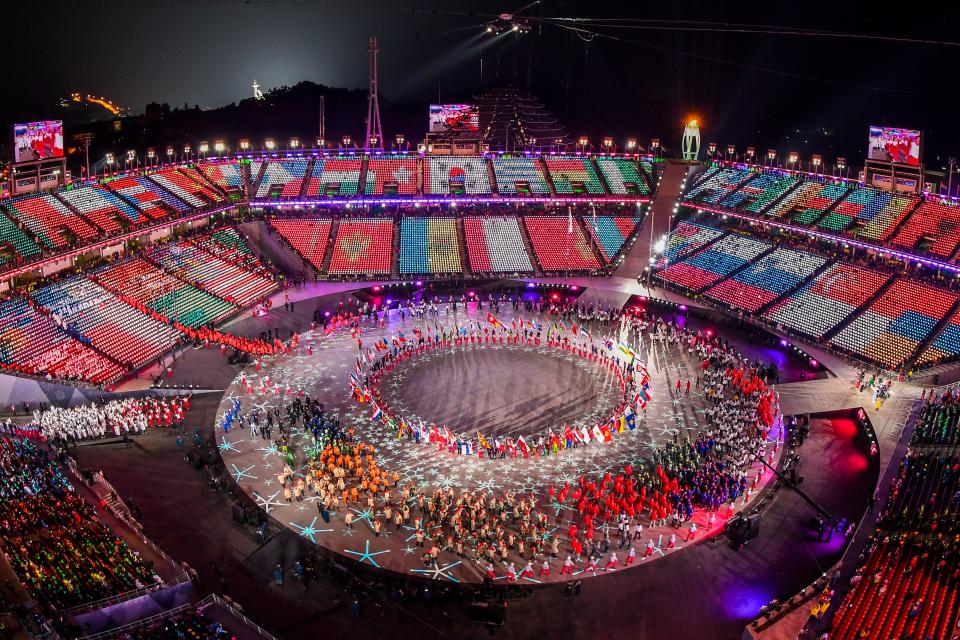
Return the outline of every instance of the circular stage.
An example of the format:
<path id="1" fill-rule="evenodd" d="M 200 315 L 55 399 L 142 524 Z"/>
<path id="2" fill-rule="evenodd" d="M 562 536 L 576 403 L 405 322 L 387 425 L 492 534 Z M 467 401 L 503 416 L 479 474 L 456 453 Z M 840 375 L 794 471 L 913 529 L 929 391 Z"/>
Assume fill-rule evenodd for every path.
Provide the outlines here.
<path id="1" fill-rule="evenodd" d="M 522 496 L 548 517 L 541 544 L 557 539 L 561 549 L 550 576 L 521 578 L 522 583 L 552 582 L 601 574 L 579 559 L 572 575 L 560 575 L 561 564 L 569 551 L 570 524 L 584 525 L 573 499 L 559 503 L 550 493 L 583 478 L 593 481 L 643 468 L 652 474 L 651 455 L 658 449 L 701 433 L 710 398 L 696 387 L 689 393 L 673 394 L 676 381 L 696 378 L 702 362 L 684 349 L 634 334 L 627 336 L 648 368 L 653 394 L 645 414 L 637 411 L 635 428 L 545 456 L 487 457 L 454 454 L 454 447 L 439 446 L 426 437 L 419 443 L 375 417 L 373 402 L 358 404 L 350 390 L 350 377 L 369 345 L 421 331 L 425 334 L 438 323 L 483 325 L 488 312 L 471 306 L 454 311 L 442 305 L 439 317 L 416 318 L 391 311 L 383 325 L 367 319 L 361 322 L 363 349 L 348 329 L 303 334 L 295 351 L 265 360 L 259 372 L 252 365 L 234 380 L 223 397 L 215 428 L 221 457 L 233 478 L 270 516 L 308 540 L 351 559 L 385 570 L 457 582 L 482 582 L 487 564 L 468 553 L 461 557 L 437 540 L 426 539 L 441 547 L 437 568 L 424 566 L 413 527 L 385 524 L 377 537 L 373 521 L 386 521 L 382 500 L 371 509 L 362 501 L 329 513 L 329 523 L 321 517 L 318 497 L 309 491 L 303 501 L 286 501 L 278 476 L 288 463 L 296 479 L 310 471 L 307 454 L 314 446 L 313 436 L 301 427 L 287 432 L 288 454 L 272 442 L 235 425 L 224 431 L 225 415 L 238 410 L 243 415 L 284 408 L 303 392 L 320 401 L 360 440 L 374 447 L 378 467 L 429 497 L 436 490 L 503 496 Z M 488 439 L 556 431 L 567 423 L 588 425 L 623 403 L 624 391 L 611 368 L 584 355 L 544 344 L 465 343 L 417 354 L 392 366 L 381 378 L 380 397 L 392 415 L 449 425 L 449 430 L 475 437 L 478 430 Z M 645 517 L 643 537 L 635 541 L 639 566 L 684 548 L 686 530 L 649 522 Z M 710 513 L 698 508 L 693 518 L 705 538 Z M 520 318 L 508 309 L 498 315 L 506 326 Z M 771 451 L 780 431 L 774 428 L 765 446 Z M 615 527 L 598 524 L 599 531 L 615 535 Z M 729 513 L 723 512 L 712 533 L 718 532 Z M 590 327 L 598 337 L 611 327 Z M 526 561 L 518 556 L 512 560 L 519 571 Z M 354 519 L 351 528 L 344 521 L 348 508 Z M 756 463 L 747 473 L 755 475 L 763 469 Z M 739 498 L 734 506 L 738 512 L 747 504 Z M 668 545 L 671 533 L 679 536 L 674 546 Z M 498 561 L 497 580 L 506 578 Z M 622 548 L 620 571 L 628 552 Z M 647 544 L 654 552 L 642 559 Z M 556 318 L 540 318 L 544 326 Z M 400 489 L 391 489 L 394 503 Z M 761 485 L 771 478 L 765 473 Z"/>
<path id="2" fill-rule="evenodd" d="M 431 351 L 402 363 L 385 376 L 379 386 L 383 399 L 391 409 L 410 419 L 445 426 L 455 433 L 480 433 L 488 437 L 506 436 L 531 438 L 567 424 L 582 427 L 594 423 L 623 401 L 623 394 L 615 376 L 595 363 L 573 354 L 545 346 L 539 347 L 520 344 L 484 344 L 457 350 Z"/>

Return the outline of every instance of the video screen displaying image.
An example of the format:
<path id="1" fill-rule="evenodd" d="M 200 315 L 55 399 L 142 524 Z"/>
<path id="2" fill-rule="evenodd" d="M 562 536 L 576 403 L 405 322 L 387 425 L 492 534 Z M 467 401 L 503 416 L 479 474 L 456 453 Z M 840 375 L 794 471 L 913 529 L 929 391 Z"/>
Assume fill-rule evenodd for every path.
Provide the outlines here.
<path id="1" fill-rule="evenodd" d="M 14 152 L 15 162 L 25 162 L 63 157 L 64 153 L 63 136 L 63 123 L 59 121 L 46 121 L 18 124 L 14 124 Z"/>
<path id="2" fill-rule="evenodd" d="M 441 132 L 453 129 L 464 131 L 479 131 L 479 113 L 476 105 L 464 104 L 445 104 L 443 105 L 430 105 L 429 120 L 429 132 Z"/>
<path id="3" fill-rule="evenodd" d="M 891 127 L 871 126 L 869 136 L 868 159 L 886 162 L 893 162 L 916 166 L 920 164 L 921 150 L 921 132 L 917 130 L 906 129 Z"/>

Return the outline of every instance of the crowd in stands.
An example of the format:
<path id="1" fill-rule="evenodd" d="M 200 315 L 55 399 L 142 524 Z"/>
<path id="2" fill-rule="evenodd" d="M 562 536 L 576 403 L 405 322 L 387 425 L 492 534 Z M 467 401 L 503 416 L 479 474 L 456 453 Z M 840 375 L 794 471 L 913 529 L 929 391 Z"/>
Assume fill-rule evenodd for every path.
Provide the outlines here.
<path id="1" fill-rule="evenodd" d="M 61 467 L 51 456 L 49 451 L 32 440 L 2 436 L 0 440 L 0 544 L 11 566 L 28 591 L 45 609 L 54 610 L 81 605 L 136 589 L 160 581 L 150 564 L 100 522 L 92 505 L 77 495 Z"/>

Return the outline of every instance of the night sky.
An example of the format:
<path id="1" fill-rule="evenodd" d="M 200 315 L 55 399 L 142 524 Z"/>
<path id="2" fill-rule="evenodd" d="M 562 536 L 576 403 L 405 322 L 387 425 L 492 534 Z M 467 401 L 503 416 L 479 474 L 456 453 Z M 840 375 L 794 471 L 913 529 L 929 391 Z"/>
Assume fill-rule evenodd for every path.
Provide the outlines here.
<path id="1" fill-rule="evenodd" d="M 945 156 L 960 151 L 951 77 L 956 71 L 960 46 L 827 37 L 596 28 L 621 40 L 596 37 L 588 44 L 571 31 L 536 22 L 536 16 L 559 17 L 676 19 L 800 27 L 876 35 L 956 41 L 955 19 L 944 2 L 900 6 L 895 12 L 874 4 L 833 2 L 820 7 L 804 2 L 731 3 L 545 2 L 524 12 L 531 20 L 532 32 L 521 37 L 480 35 L 486 18 L 459 13 L 515 11 L 521 3 L 478 2 L 254 0 L 128 1 L 105 0 L 98 2 L 20 3 L 5 22 L 10 48 L 3 125 L 24 117 L 44 117 L 44 109 L 72 91 L 99 93 L 139 114 L 149 101 L 212 108 L 249 97 L 254 77 L 267 89 L 308 79 L 329 86 L 365 88 L 367 36 L 379 37 L 381 92 L 387 102 L 423 105 L 425 129 L 427 103 L 465 100 L 489 87 L 513 83 L 539 96 L 573 135 L 659 137 L 667 144 L 678 143 L 683 120 L 692 113 L 701 117 L 705 141 L 779 149 L 863 159 L 869 124 L 911 127 L 926 131 L 924 160 L 933 167 L 941 165 Z M 385 116 L 385 135 L 394 131 Z"/>

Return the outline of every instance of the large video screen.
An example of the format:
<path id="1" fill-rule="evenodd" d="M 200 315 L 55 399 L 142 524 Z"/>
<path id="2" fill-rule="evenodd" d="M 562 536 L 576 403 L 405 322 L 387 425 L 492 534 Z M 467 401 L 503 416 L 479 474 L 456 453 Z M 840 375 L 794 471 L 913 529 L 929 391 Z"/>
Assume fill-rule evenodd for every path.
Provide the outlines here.
<path id="1" fill-rule="evenodd" d="M 921 155 L 921 132 L 917 130 L 905 129 L 892 127 L 870 126 L 869 138 L 868 159 L 887 162 L 895 162 L 915 166 L 919 166 Z"/>
<path id="2" fill-rule="evenodd" d="M 442 105 L 430 105 L 429 122 L 429 132 L 441 132 L 453 129 L 461 131 L 479 131 L 479 113 L 476 105 L 464 104 L 444 104 Z"/>
<path id="3" fill-rule="evenodd" d="M 14 156 L 15 162 L 25 162 L 64 157 L 63 128 L 62 121 L 56 121 L 44 121 L 20 124 L 14 124 Z"/>

